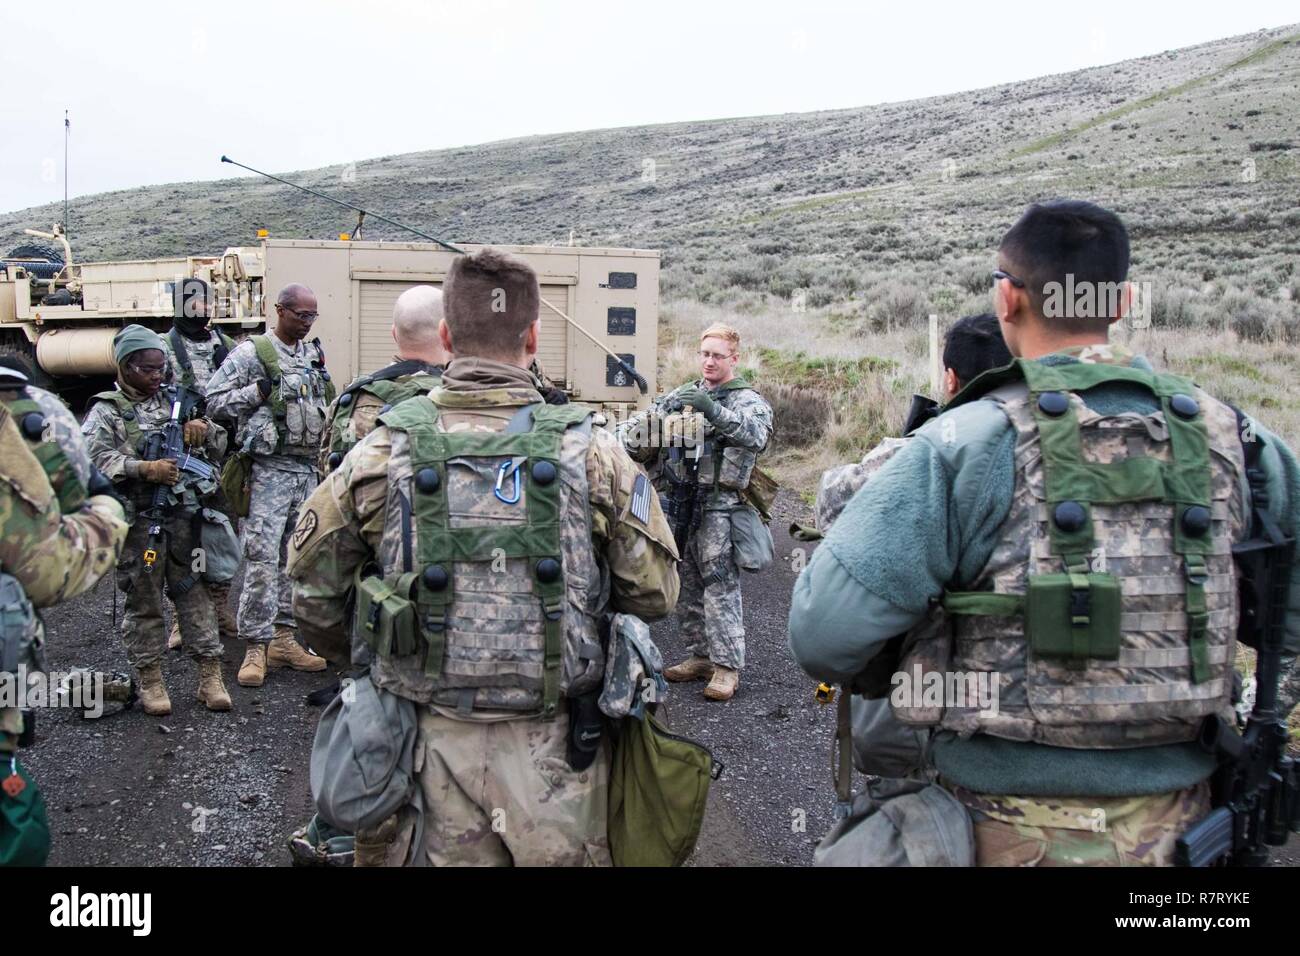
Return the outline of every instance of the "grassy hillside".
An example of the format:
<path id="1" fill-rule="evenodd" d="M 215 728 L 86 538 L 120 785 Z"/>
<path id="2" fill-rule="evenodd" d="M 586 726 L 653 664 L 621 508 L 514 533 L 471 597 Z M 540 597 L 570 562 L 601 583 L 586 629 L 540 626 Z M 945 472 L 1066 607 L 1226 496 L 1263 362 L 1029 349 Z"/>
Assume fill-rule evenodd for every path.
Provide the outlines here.
<path id="1" fill-rule="evenodd" d="M 702 322 L 723 317 L 746 332 L 746 361 L 779 396 L 787 421 L 777 459 L 784 477 L 803 489 L 830 459 L 853 457 L 899 423 L 908 392 L 925 386 L 924 316 L 935 311 L 946 321 L 988 307 L 987 276 L 997 240 L 1027 202 L 1062 196 L 1094 199 L 1121 212 L 1134 237 L 1133 279 L 1153 283 L 1153 328 L 1132 333 L 1134 344 L 1231 399 L 1244 401 L 1293 441 L 1300 439 L 1300 400 L 1291 384 L 1300 333 L 1300 207 L 1300 26 L 1291 26 L 1098 68 L 935 98 L 839 111 L 573 133 L 391 157 L 285 175 L 453 240 L 502 242 L 568 242 L 663 249 L 664 384 L 689 374 L 689 352 Z M 162 185 L 74 200 L 75 249 L 82 258 L 140 257 L 207 251 L 250 240 L 259 226 L 286 237 L 331 237 L 353 225 L 345 212 L 264 180 Z M 0 216 L 0 245 L 17 243 L 22 226 L 52 223 L 61 208 L 53 205 Z M 400 238 L 378 223 L 366 238 Z M 273 167 L 273 156 L 235 157 Z"/>

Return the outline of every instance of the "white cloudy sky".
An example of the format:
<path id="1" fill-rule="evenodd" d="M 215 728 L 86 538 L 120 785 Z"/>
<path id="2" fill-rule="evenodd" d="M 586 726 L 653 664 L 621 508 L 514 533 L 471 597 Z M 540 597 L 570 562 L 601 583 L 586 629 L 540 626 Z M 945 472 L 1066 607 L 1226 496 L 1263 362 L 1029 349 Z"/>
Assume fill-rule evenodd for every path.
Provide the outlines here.
<path id="1" fill-rule="evenodd" d="M 13 0 L 0 6 L 0 130 L 0 212 L 28 207 L 63 197 L 64 109 L 72 120 L 69 190 L 73 196 L 148 184 L 229 176 L 236 169 L 218 163 L 222 152 L 260 169 L 290 171 L 385 155 L 549 132 L 857 106 L 969 89 L 1110 62 L 1292 22 L 1298 17 L 1294 2 L 1148 4 L 1099 0 L 1061 4 L 1007 0 L 998 3 L 870 2 L 672 0 L 543 2 L 516 0 L 369 0 L 153 2 L 62 2 L 52 5 Z"/>

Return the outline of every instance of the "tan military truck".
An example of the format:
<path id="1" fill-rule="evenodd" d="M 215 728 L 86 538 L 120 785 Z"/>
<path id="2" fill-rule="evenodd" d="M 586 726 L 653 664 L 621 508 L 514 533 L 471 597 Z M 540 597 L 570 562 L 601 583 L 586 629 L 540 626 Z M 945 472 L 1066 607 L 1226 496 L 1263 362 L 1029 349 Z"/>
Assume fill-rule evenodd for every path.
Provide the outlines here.
<path id="1" fill-rule="evenodd" d="M 46 243 L 29 243 L 0 261 L 0 350 L 27 355 L 58 389 L 74 388 L 87 377 L 113 374 L 111 338 L 124 324 L 139 323 L 163 332 L 171 327 L 173 285 L 179 278 L 198 277 L 210 282 L 216 297 L 215 323 L 234 338 L 267 329 L 267 315 L 279 289 L 294 281 L 310 286 L 318 297 L 320 317 L 312 333 L 320 337 L 332 376 L 341 384 L 392 362 L 391 316 L 394 300 L 415 284 L 440 285 L 455 254 L 431 243 L 261 238 L 257 245 L 228 248 L 221 254 L 116 262 L 76 263 L 57 226 L 52 233 L 28 232 Z M 500 246 L 528 261 L 538 273 L 544 304 L 539 358 L 547 376 L 574 400 L 597 405 L 642 407 L 654 395 L 658 323 L 659 252 L 645 250 L 564 246 Z M 609 352 L 616 354 L 646 380 L 646 394 Z"/>

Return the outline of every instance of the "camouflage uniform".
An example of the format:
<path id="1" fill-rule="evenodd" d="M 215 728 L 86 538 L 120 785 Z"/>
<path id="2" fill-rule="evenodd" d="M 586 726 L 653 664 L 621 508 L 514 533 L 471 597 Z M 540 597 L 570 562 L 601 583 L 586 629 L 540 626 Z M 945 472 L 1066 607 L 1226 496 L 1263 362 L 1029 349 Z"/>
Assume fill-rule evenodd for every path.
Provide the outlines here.
<path id="1" fill-rule="evenodd" d="M 164 353 L 175 383 L 188 386 L 205 395 L 211 378 L 224 359 L 234 348 L 234 343 L 215 329 L 209 329 L 207 337 L 201 341 L 194 340 L 173 329 L 170 333 L 161 335 Z M 177 341 L 185 353 L 189 366 L 188 371 L 177 353 Z"/>
<path id="2" fill-rule="evenodd" d="M 722 407 L 717 421 L 706 427 L 697 467 L 686 467 L 697 452 L 688 449 L 686 455 L 670 461 L 664 449 L 633 441 L 628 446 L 633 457 L 657 467 L 659 493 L 667 493 L 667 472 L 676 471 L 681 479 L 693 473 L 699 490 L 696 499 L 697 522 L 688 533 L 682 553 L 679 616 L 681 630 L 691 654 L 736 671 L 744 667 L 745 651 L 740 571 L 733 553 L 730 512 L 744 505 L 743 495 L 758 457 L 770 441 L 773 425 L 771 406 L 742 380 L 734 379 L 709 395 Z M 659 400 L 629 424 L 633 432 L 640 427 L 653 427 L 656 420 L 672 425 L 676 394 L 686 387 L 708 388 L 702 380 L 685 384 Z"/>
<path id="3" fill-rule="evenodd" d="M 129 661 L 139 671 L 158 663 L 166 650 L 166 635 L 162 614 L 163 585 L 168 585 L 186 649 L 195 658 L 219 658 L 222 652 L 213 605 L 203 579 L 192 580 L 193 550 L 199 545 L 192 532 L 192 518 L 200 506 L 199 494 L 215 491 L 215 483 L 198 490 L 185 480 L 169 491 L 170 510 L 165 513 L 159 550 L 160 564 L 148 572 L 142 559 L 149 540 L 150 517 L 146 515 L 158 485 L 137 478 L 143 442 L 168 423 L 175 392 L 166 386 L 142 401 L 118 400 L 128 404 L 135 428 L 128 428 L 127 407 L 103 397 L 93 405 L 82 426 L 94 465 L 130 497 L 135 515 L 117 574 L 118 587 L 127 595 L 121 633 Z M 226 433 L 207 419 L 204 446 L 193 451 L 210 461 L 219 460 L 225 450 Z M 182 595 L 172 589 L 188 577 L 193 585 Z"/>
<path id="4" fill-rule="evenodd" d="M 556 486 L 563 574 L 547 601 L 557 601 L 555 617 L 543 616 L 531 558 L 454 560 L 449 581 L 453 594 L 441 608 L 442 629 L 415 624 L 415 650 L 379 646 L 371 676 L 378 687 L 421 704 L 415 762 L 424 804 L 424 845 L 413 848 L 414 810 L 403 810 L 400 824 L 357 834 L 358 860 L 366 843 L 385 843 L 387 862 L 575 865 L 610 862 L 605 819 L 610 755 L 608 745 L 587 769 L 575 772 L 565 760 L 569 723 L 568 696 L 599 689 L 603 669 L 599 622 L 608 608 L 657 619 L 670 611 L 679 592 L 671 534 L 644 477 L 608 433 L 571 427 L 561 432 Z M 387 579 L 411 566 L 406 557 L 441 545 L 417 532 L 423 520 L 417 507 L 414 540 L 404 542 L 402 497 L 435 493 L 442 480 L 414 480 L 412 414 L 431 422 L 435 408 L 439 433 L 501 432 L 520 408 L 543 401 L 526 369 L 463 357 L 452 362 L 430 399 L 415 398 L 382 418 L 380 426 L 352 451 L 305 504 L 289 563 L 299 624 L 313 644 L 337 659 L 346 653 L 355 570 L 374 561 Z M 447 522 L 466 531 L 468 548 L 472 529 L 500 529 L 528 514 L 538 472 L 530 471 L 517 507 L 497 503 L 476 459 L 466 456 L 446 461 Z M 428 587 L 429 564 L 415 582 L 420 620 L 447 585 Z M 543 654 L 540 635 L 547 620 L 556 621 L 561 654 Z M 551 679 L 558 679 L 558 707 L 552 720 L 545 717 Z M 646 509 L 642 518 L 632 504 L 638 489 Z"/>
<path id="5" fill-rule="evenodd" d="M 827 532 L 856 492 L 893 457 L 906 442 L 905 438 L 886 438 L 864 456 L 859 463 L 836 466 L 823 473 L 816 496 L 815 507 L 817 529 L 823 533 Z"/>
<path id="6" fill-rule="evenodd" d="M 319 482 L 315 461 L 324 429 L 328 375 L 314 363 L 322 360 L 320 351 L 304 341 L 289 347 L 273 333 L 266 336 L 275 349 L 281 372 L 280 390 L 286 401 L 286 418 L 277 429 L 270 399 L 262 399 L 257 382 L 270 377 L 251 339 L 241 342 L 208 381 L 208 414 L 238 422 L 235 444 L 253 455 L 249 512 L 241 527 L 246 569 L 238 610 L 239 635 L 252 643 L 270 643 L 275 626 L 294 627 L 290 588 L 283 578 L 283 570 L 299 507 Z"/>
<path id="7" fill-rule="evenodd" d="M 59 506 L 59 487 L 53 485 L 41 462 L 34 457 L 5 401 L 0 401 L 0 572 L 14 576 L 26 592 L 26 597 L 36 608 L 50 607 L 90 590 L 113 565 L 121 551 L 128 529 L 121 504 L 108 496 L 91 496 L 70 512 L 64 513 Z M 21 713 L 15 709 L 0 708 L 0 752 L 10 752 L 22 728 Z M 69 462 L 90 467 L 79 432 L 66 433 L 64 423 L 54 425 Z M 38 618 L 34 619 L 32 639 L 37 660 L 19 662 L 43 667 L 43 629 Z M 28 386 L 29 394 L 44 396 L 51 401 L 50 420 L 70 415 L 53 396 Z"/>
<path id="8" fill-rule="evenodd" d="M 362 376 L 349 385 L 329 406 L 326 412 L 327 425 L 322 435 L 318 464 L 320 474 L 328 474 L 338 462 L 330 463 L 331 453 L 345 454 L 375 428 L 377 418 L 386 408 L 418 393 L 430 390 L 441 376 L 442 367 L 395 357 L 393 364 L 370 375 Z M 408 367 L 410 371 L 390 377 L 386 373 Z M 347 415 L 345 423 L 340 419 Z"/>

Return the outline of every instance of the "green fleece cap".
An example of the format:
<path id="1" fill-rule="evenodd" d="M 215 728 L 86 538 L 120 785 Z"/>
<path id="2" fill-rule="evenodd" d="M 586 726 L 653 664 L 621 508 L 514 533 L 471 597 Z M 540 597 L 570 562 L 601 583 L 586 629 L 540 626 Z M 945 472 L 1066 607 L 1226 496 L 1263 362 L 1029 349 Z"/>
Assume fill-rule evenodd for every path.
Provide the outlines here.
<path id="1" fill-rule="evenodd" d="M 143 326 L 132 324 L 124 327 L 115 335 L 113 341 L 115 362 L 120 365 L 128 356 L 137 351 L 152 349 L 163 350 L 164 346 L 161 338 L 153 331 Z"/>

